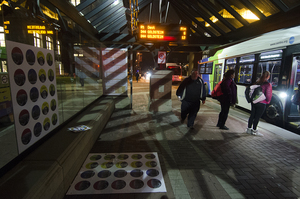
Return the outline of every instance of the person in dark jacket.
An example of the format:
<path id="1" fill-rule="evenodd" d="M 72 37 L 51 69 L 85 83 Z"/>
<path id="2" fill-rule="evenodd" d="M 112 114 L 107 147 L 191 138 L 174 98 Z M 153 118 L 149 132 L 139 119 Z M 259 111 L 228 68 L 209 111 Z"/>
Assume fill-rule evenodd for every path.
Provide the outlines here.
<path id="1" fill-rule="evenodd" d="M 197 70 L 193 70 L 191 75 L 187 78 L 183 80 L 183 81 L 178 88 L 176 92 L 176 94 L 181 101 L 182 102 L 181 107 L 181 122 L 182 124 L 188 115 L 188 119 L 187 126 L 188 128 L 193 129 L 194 121 L 200 108 L 200 99 L 202 102 L 202 104 L 205 104 L 206 96 L 206 90 L 204 82 L 199 76 Z"/>
<path id="2" fill-rule="evenodd" d="M 237 100 L 237 87 L 233 80 L 235 74 L 234 70 L 229 70 L 224 74 L 224 78 L 222 81 L 221 85 L 221 89 L 223 93 L 218 99 L 221 105 L 221 112 L 219 113 L 219 117 L 217 125 L 220 129 L 227 130 L 229 130 L 229 128 L 225 126 L 225 125 L 228 115 L 231 104 L 232 105 L 236 104 Z"/>

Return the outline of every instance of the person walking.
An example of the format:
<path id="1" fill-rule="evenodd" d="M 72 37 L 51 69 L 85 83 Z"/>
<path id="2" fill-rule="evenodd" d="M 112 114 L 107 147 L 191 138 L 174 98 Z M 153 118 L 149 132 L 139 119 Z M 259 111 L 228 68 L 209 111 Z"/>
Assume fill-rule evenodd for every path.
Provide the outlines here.
<path id="1" fill-rule="evenodd" d="M 216 126 L 224 130 L 229 130 L 229 128 L 225 126 L 226 121 L 228 117 L 229 110 L 231 105 L 235 105 L 237 101 L 237 87 L 233 80 L 235 73 L 235 71 L 231 69 L 232 70 L 228 70 L 224 75 L 224 77 L 221 84 L 221 88 L 223 95 L 221 95 L 218 99 L 221 105 L 221 111 L 219 114 L 218 122 Z"/>
<path id="2" fill-rule="evenodd" d="M 136 78 L 137 83 L 139 79 L 139 72 L 137 71 L 135 75 L 136 77 Z"/>
<path id="3" fill-rule="evenodd" d="M 187 128 L 194 129 L 194 122 L 196 118 L 197 114 L 200 109 L 200 99 L 202 102 L 202 104 L 205 104 L 206 96 L 206 91 L 204 82 L 200 77 L 197 70 L 193 70 L 190 76 L 183 80 L 181 84 L 179 86 L 176 92 L 176 94 L 181 101 L 181 123 L 185 123 L 184 122 L 187 116 L 188 116 Z"/>
<path id="4" fill-rule="evenodd" d="M 260 133 L 258 133 L 257 126 L 259 122 L 259 120 L 263 114 L 266 108 L 266 105 L 270 103 L 272 96 L 272 86 L 268 81 L 270 77 L 270 72 L 268 71 L 264 71 L 262 75 L 259 79 L 255 84 L 258 85 L 260 85 L 264 94 L 266 98 L 266 99 L 255 104 L 251 102 L 251 114 L 248 121 L 248 128 L 246 129 L 246 133 L 254 135 L 263 135 Z"/>

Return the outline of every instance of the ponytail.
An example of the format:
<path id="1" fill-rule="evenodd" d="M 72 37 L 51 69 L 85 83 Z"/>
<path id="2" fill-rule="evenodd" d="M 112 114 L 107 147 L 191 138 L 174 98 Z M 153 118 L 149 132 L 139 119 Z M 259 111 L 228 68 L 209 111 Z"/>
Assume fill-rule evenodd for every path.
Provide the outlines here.
<path id="1" fill-rule="evenodd" d="M 262 75 L 256 83 L 256 84 L 261 85 L 263 84 L 270 75 L 270 72 L 268 71 L 264 71 L 262 74 Z"/>

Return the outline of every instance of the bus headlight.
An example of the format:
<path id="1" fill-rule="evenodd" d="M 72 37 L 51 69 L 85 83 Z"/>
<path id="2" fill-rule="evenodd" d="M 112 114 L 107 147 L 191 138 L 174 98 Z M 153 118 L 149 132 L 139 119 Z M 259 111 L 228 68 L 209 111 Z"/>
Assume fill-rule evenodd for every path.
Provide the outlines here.
<path id="1" fill-rule="evenodd" d="M 284 92 L 281 92 L 279 95 L 280 98 L 286 98 L 287 96 L 288 95 Z"/>
<path id="2" fill-rule="evenodd" d="M 150 79 L 151 73 L 147 73 L 146 76 L 147 79 Z"/>

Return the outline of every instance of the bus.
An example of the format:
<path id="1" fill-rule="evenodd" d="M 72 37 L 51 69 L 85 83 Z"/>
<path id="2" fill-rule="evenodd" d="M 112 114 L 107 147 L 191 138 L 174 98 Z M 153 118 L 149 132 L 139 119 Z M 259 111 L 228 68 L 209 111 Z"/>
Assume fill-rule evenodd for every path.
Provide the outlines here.
<path id="1" fill-rule="evenodd" d="M 268 70 L 271 76 L 269 81 L 272 85 L 272 99 L 270 103 L 267 107 L 263 116 L 266 121 L 272 123 L 282 126 L 290 125 L 294 127 L 300 127 L 300 120 L 299 107 L 291 102 L 291 98 L 298 86 L 300 79 L 300 26 L 284 29 L 282 29 L 261 35 L 257 37 L 223 49 L 219 50 L 211 57 L 198 61 L 198 69 L 208 84 L 209 95 L 216 84 L 221 81 L 225 72 L 230 69 L 235 70 L 235 76 L 234 80 L 237 85 L 238 99 L 237 107 L 238 106 L 251 111 L 251 104 L 247 102 L 244 94 L 247 86 L 255 83 L 264 71 Z"/>
<path id="2" fill-rule="evenodd" d="M 169 70 L 173 71 L 172 78 L 172 82 L 181 82 L 182 80 L 182 68 L 181 66 L 176 64 L 177 63 L 166 63 L 166 67 L 168 71 Z"/>

